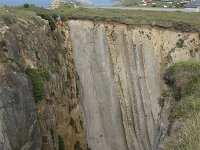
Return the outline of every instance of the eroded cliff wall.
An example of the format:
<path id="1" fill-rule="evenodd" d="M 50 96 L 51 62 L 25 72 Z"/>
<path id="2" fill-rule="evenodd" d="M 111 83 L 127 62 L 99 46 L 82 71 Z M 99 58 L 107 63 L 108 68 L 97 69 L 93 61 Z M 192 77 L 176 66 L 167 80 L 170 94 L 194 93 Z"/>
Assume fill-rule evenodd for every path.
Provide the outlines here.
<path id="1" fill-rule="evenodd" d="M 12 18 L 12 16 L 3 16 L 7 18 L 0 20 L 0 150 L 59 150 L 67 149 L 71 150 L 78 148 L 87 149 L 87 145 L 82 125 L 82 120 L 79 111 L 78 82 L 78 77 L 74 67 L 68 29 L 59 27 L 52 32 L 48 22 L 35 15 L 31 16 L 27 13 L 28 18 Z"/>
<path id="2" fill-rule="evenodd" d="M 80 77 L 81 91 L 81 103 L 83 107 L 84 122 L 87 132 L 87 138 L 89 146 L 92 150 L 144 150 L 157 149 L 160 143 L 160 139 L 165 131 L 165 126 L 167 123 L 167 119 L 160 118 L 160 108 L 158 104 L 158 99 L 164 86 L 162 78 L 165 68 L 171 63 L 177 61 L 191 59 L 199 59 L 199 33 L 189 33 L 178 31 L 154 27 L 132 27 L 124 25 L 86 21 L 70 20 L 69 25 L 74 54 L 74 58 L 76 69 Z"/>

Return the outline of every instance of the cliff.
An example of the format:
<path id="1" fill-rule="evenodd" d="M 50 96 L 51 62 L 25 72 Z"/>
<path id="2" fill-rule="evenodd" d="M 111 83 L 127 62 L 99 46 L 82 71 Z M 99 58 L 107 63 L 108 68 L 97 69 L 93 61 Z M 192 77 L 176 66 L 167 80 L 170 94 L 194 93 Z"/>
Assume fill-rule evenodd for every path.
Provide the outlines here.
<path id="1" fill-rule="evenodd" d="M 161 28 L 143 27 L 128 28 L 126 25 L 119 25 L 86 21 L 69 21 L 70 31 L 73 45 L 74 55 L 74 59 L 77 71 L 80 77 L 81 89 L 81 103 L 83 107 L 84 115 L 84 122 L 86 127 L 88 144 L 91 149 L 100 150 L 121 150 L 132 149 L 143 150 L 157 149 L 159 144 L 158 140 L 162 139 L 167 125 L 167 120 L 160 120 L 160 108 L 158 104 L 158 100 L 164 87 L 164 84 L 162 79 L 164 71 L 169 64 L 177 61 L 191 59 L 191 58 L 199 60 L 199 33 L 185 32 L 169 30 Z M 161 126 L 160 123 L 166 126 Z"/>
<path id="2" fill-rule="evenodd" d="M 58 150 L 62 150 L 66 149 L 71 150 L 85 150 L 89 149 L 96 150 L 150 150 L 158 149 L 163 145 L 167 130 L 170 123 L 168 119 L 170 109 L 166 106 L 162 108 L 157 102 L 166 86 L 163 80 L 163 75 L 166 69 L 174 62 L 191 59 L 199 61 L 200 57 L 199 48 L 200 43 L 199 34 L 197 31 L 198 23 L 194 27 L 190 25 L 178 26 L 173 26 L 174 22 L 166 25 L 156 23 L 151 20 L 146 24 L 138 25 L 134 17 L 126 22 L 123 20 L 117 21 L 106 20 L 102 21 L 92 20 L 90 15 L 81 19 L 76 16 L 80 11 L 91 11 L 79 9 L 75 16 L 70 16 L 74 10 L 69 10 L 66 20 L 61 17 L 55 15 L 53 11 L 53 18 L 50 10 L 42 10 L 42 15 L 40 10 L 36 13 L 32 10 L 25 10 L 20 8 L 10 9 L 2 7 L 0 11 L 0 67 L 1 71 L 0 76 L 0 100 L 1 104 L 0 123 L 0 150 L 11 150 L 15 149 L 26 150 Z"/>
<path id="3" fill-rule="evenodd" d="M 52 32 L 47 21 L 36 15 L 30 14 L 22 15 L 24 12 L 18 17 L 11 15 L 12 12 L 4 11 L 0 14 L 3 19 L 0 20 L 0 66 L 1 70 L 0 89 L 0 100 L 1 104 L 0 123 L 0 129 L 1 133 L 0 140 L 0 150 L 12 150 L 16 149 L 21 150 L 37 150 L 41 149 L 46 150 L 55 150 L 74 149 L 74 147 L 79 147 L 86 149 L 87 145 L 82 125 L 82 120 L 79 111 L 79 104 L 78 87 L 79 83 L 78 76 L 74 68 L 71 45 L 71 40 L 70 40 L 67 28 L 57 29 Z M 17 11 L 15 14 L 22 13 Z M 3 13 L 8 12 L 7 15 Z"/>

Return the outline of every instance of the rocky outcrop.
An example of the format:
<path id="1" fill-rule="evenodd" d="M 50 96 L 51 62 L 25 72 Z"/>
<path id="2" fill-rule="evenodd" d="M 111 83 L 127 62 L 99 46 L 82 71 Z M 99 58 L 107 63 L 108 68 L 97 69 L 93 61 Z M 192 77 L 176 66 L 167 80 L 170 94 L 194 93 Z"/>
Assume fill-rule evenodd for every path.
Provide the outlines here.
<path id="1" fill-rule="evenodd" d="M 189 33 L 158 28 L 144 27 L 137 27 L 131 28 L 125 25 L 119 25 L 86 21 L 75 21 L 71 20 L 69 24 L 74 53 L 74 58 L 76 69 L 80 77 L 81 89 L 81 103 L 83 107 L 85 127 L 87 131 L 87 139 L 90 148 L 96 150 L 143 150 L 158 149 L 161 140 L 166 128 L 163 123 L 167 124 L 167 119 L 160 118 L 160 108 L 158 104 L 158 99 L 164 86 L 162 78 L 164 70 L 170 63 L 181 60 L 186 60 L 191 58 L 199 60 L 199 33 Z"/>
<path id="2" fill-rule="evenodd" d="M 52 8 L 56 8 L 59 7 L 60 4 L 69 4 L 78 5 L 87 6 L 92 4 L 93 3 L 89 0 L 53 0 L 52 3 Z"/>

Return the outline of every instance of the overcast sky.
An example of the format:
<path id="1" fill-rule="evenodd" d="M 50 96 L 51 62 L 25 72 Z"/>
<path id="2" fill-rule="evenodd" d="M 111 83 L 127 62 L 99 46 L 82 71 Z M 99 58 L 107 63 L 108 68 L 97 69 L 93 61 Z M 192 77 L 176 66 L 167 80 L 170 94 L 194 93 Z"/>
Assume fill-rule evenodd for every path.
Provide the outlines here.
<path id="1" fill-rule="evenodd" d="M 21 5 L 25 3 L 32 3 L 36 5 L 44 7 L 48 7 L 51 3 L 51 0 L 0 0 L 0 4 L 7 5 Z M 93 4 L 97 5 L 101 5 L 108 6 L 112 4 L 111 0 L 92 0 Z"/>

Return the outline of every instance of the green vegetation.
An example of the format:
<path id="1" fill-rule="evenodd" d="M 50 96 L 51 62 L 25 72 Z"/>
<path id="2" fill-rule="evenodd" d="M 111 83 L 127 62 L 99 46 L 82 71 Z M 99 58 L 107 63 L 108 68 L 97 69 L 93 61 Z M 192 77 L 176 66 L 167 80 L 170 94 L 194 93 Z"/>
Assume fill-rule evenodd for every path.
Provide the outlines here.
<path id="1" fill-rule="evenodd" d="M 65 150 L 64 140 L 63 139 L 61 135 L 58 135 L 59 146 L 59 150 Z"/>
<path id="2" fill-rule="evenodd" d="M 188 61 L 180 62 L 174 64 L 167 69 L 165 74 L 164 77 L 165 83 L 171 87 L 174 92 L 174 96 L 177 101 L 181 99 L 179 98 L 190 96 L 198 93 L 200 89 L 200 62 L 189 60 Z"/>
<path id="3" fill-rule="evenodd" d="M 29 8 L 31 6 L 28 4 L 24 4 L 24 6 L 23 4 L 24 8 Z"/>
<path id="4" fill-rule="evenodd" d="M 169 89 L 166 90 L 164 90 L 161 95 L 161 96 L 158 100 L 158 104 L 159 102 L 160 107 L 164 107 L 164 104 L 166 100 L 170 99 L 171 95 L 170 93 L 171 93 Z"/>
<path id="5" fill-rule="evenodd" d="M 41 70 L 40 73 L 41 77 L 47 80 L 51 79 L 50 78 L 50 72 L 48 68 L 45 68 Z"/>
<path id="6" fill-rule="evenodd" d="M 155 1 L 154 3 L 150 3 L 146 6 L 150 7 L 148 6 L 153 7 L 159 7 L 163 8 L 164 6 L 166 7 L 173 8 L 171 7 L 175 8 L 178 8 L 183 7 L 183 4 L 174 2 L 171 3 L 162 1 Z"/>
<path id="7" fill-rule="evenodd" d="M 173 12 L 166 12 L 162 11 L 158 13 L 158 12 L 154 11 L 132 10 L 109 9 L 95 8 L 89 8 L 91 9 L 83 8 L 75 8 L 68 6 L 60 6 L 60 8 L 53 10 L 39 8 L 31 5 L 28 9 L 23 7 L 4 7 L 0 8 L 0 19 L 6 16 L 13 19 L 7 20 L 12 22 L 14 18 L 18 18 L 23 19 L 27 21 L 33 21 L 36 23 L 41 23 L 38 18 L 37 15 L 41 16 L 44 19 L 49 21 L 49 25 L 53 31 L 55 28 L 55 21 L 57 15 L 64 21 L 71 19 L 78 19 L 98 21 L 115 22 L 121 23 L 129 25 L 157 25 L 162 26 L 171 25 L 172 28 L 178 29 L 186 31 L 196 30 L 200 30 L 200 20 L 199 13 L 193 12 L 195 13 Z M 11 13 L 13 14 L 11 17 Z"/>
<path id="8" fill-rule="evenodd" d="M 122 2 L 122 6 L 129 7 L 136 6 L 140 4 L 141 2 L 141 0 L 123 0 Z"/>
<path id="9" fill-rule="evenodd" d="M 50 28 L 51 28 L 51 32 L 52 31 L 56 29 L 56 25 L 54 19 L 53 20 L 53 15 L 51 15 L 43 13 L 38 13 L 37 15 L 39 16 L 43 19 L 48 20 Z"/>
<path id="10" fill-rule="evenodd" d="M 171 90 L 171 97 L 175 100 L 173 101 L 172 102 L 172 106 L 169 118 L 171 123 L 178 119 L 182 119 L 186 121 L 184 122 L 183 123 L 183 128 L 181 128 L 180 133 L 177 135 L 170 140 L 169 149 L 177 150 L 182 149 L 193 150 L 197 149 L 196 150 L 200 149 L 200 114 L 200 62 L 189 60 L 187 61 L 175 63 L 168 68 L 164 76 L 165 83 L 168 85 Z M 173 138 L 175 138 L 179 140 L 174 140 Z M 165 100 L 169 98 L 167 97 Z M 162 104 L 162 100 L 160 103 Z"/>
<path id="11" fill-rule="evenodd" d="M 184 39 L 179 39 L 176 44 L 176 45 L 178 48 L 182 48 L 184 45 Z"/>
<path id="12" fill-rule="evenodd" d="M 200 148 L 200 115 L 198 112 L 197 114 L 193 114 L 193 116 L 189 119 L 185 121 L 181 127 L 181 128 L 178 134 L 172 137 L 168 144 L 167 145 L 166 150 L 199 150 Z"/>
<path id="13" fill-rule="evenodd" d="M 58 58 L 59 52 L 61 54 L 64 59 L 67 52 L 67 49 L 65 49 L 61 47 L 56 47 L 54 50 L 55 54 L 58 60 Z"/>
<path id="14" fill-rule="evenodd" d="M 58 72 L 59 72 L 61 66 L 61 62 L 60 57 L 66 58 L 67 49 L 65 49 L 61 47 L 55 47 L 53 53 L 54 51 L 54 59 L 56 63 L 55 64 L 55 71 Z"/>
<path id="15" fill-rule="evenodd" d="M 30 78 L 32 82 L 33 88 L 33 92 L 35 101 L 38 102 L 43 99 L 44 95 L 44 84 L 41 76 L 39 72 L 35 69 L 30 68 L 26 70 L 26 73 Z"/>

